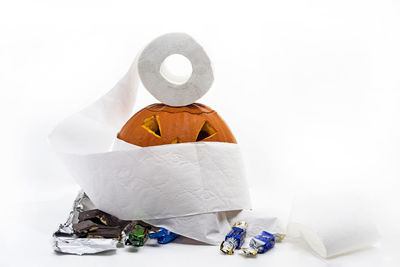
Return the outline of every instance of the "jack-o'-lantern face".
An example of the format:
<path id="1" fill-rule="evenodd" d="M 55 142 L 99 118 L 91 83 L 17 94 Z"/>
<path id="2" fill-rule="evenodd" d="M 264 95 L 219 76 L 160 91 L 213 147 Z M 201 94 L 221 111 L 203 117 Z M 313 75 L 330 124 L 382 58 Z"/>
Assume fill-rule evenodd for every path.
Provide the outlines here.
<path id="1" fill-rule="evenodd" d="M 218 114 L 210 108 L 202 104 L 195 103 L 190 105 L 181 107 L 173 107 L 162 104 L 153 104 L 146 107 L 135 114 L 122 128 L 117 137 L 126 142 L 142 147 L 189 142 L 200 142 L 207 141 L 236 143 L 235 138 L 226 124 Z"/>

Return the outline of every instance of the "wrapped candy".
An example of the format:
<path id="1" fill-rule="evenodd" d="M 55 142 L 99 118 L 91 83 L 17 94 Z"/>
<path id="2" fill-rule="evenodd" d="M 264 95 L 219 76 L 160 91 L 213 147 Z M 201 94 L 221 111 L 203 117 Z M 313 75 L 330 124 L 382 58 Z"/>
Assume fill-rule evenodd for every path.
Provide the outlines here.
<path id="1" fill-rule="evenodd" d="M 240 249 L 243 244 L 245 236 L 246 236 L 246 230 L 248 225 L 247 222 L 242 221 L 236 223 L 232 226 L 232 230 L 226 235 L 225 239 L 226 240 L 221 243 L 220 248 L 221 251 L 226 254 L 232 255 L 234 251 L 234 249 Z"/>
<path id="2" fill-rule="evenodd" d="M 135 224 L 132 229 L 128 230 L 129 234 L 125 242 L 125 245 L 129 245 L 138 247 L 143 246 L 148 237 L 148 232 L 151 228 L 150 226 L 139 224 Z"/>
<path id="3" fill-rule="evenodd" d="M 256 236 L 251 239 L 249 244 L 249 248 L 243 248 L 242 250 L 245 255 L 249 256 L 253 256 L 257 254 L 261 254 L 264 253 L 274 247 L 276 242 L 280 242 L 285 236 L 284 234 L 272 234 L 266 231 L 262 231 L 262 233 L 261 234 Z"/>
<path id="4" fill-rule="evenodd" d="M 157 242 L 160 244 L 166 244 L 176 239 L 179 235 L 168 230 L 164 228 L 160 228 L 157 232 L 151 233 L 149 234 L 149 238 L 153 239 L 157 239 Z"/>

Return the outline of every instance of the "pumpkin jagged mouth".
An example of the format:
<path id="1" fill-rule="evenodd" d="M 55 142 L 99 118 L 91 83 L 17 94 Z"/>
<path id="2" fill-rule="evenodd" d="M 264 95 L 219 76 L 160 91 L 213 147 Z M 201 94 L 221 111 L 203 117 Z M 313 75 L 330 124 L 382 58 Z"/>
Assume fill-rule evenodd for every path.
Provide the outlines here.
<path id="1" fill-rule="evenodd" d="M 158 138 L 161 138 L 162 134 L 161 131 L 161 127 L 158 115 L 154 115 L 150 117 L 145 119 L 142 125 L 144 129 L 153 135 Z M 197 134 L 196 138 L 196 142 L 202 141 L 213 136 L 217 133 L 216 129 L 213 127 L 209 121 L 205 120 L 202 124 Z M 170 143 L 173 144 L 182 143 L 182 140 L 178 137 L 177 137 Z"/>
<path id="2" fill-rule="evenodd" d="M 182 140 L 178 137 L 177 137 L 170 143 L 173 144 L 182 143 Z"/>

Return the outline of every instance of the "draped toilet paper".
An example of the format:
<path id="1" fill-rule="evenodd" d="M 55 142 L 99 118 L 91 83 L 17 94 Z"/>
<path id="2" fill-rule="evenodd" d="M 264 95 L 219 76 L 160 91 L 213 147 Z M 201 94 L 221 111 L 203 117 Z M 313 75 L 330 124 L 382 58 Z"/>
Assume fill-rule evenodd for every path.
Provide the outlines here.
<path id="1" fill-rule="evenodd" d="M 163 226 L 176 233 L 210 244 L 218 244 L 224 237 L 234 219 L 240 217 L 241 210 L 251 208 L 247 182 L 245 178 L 240 151 L 237 144 L 214 142 L 198 142 L 146 147 L 137 147 L 116 138 L 117 134 L 126 121 L 131 117 L 137 89 L 140 80 L 155 97 L 170 105 L 186 105 L 196 100 L 208 90 L 213 78 L 208 58 L 203 50 L 191 37 L 182 33 L 174 33 L 159 37 L 148 46 L 139 54 L 126 75 L 107 93 L 93 104 L 63 121 L 54 130 L 49 138 L 52 145 L 62 159 L 77 182 L 92 200 L 96 207 L 122 219 L 143 220 L 157 226 Z M 165 57 L 178 53 L 184 54 L 193 64 L 193 77 L 180 87 L 169 86 L 167 81 L 160 83 L 161 76 L 154 74 Z M 276 218 L 257 219 L 252 226 L 255 230 L 262 222 L 264 227 L 276 227 Z"/>
<path id="2" fill-rule="evenodd" d="M 243 173 L 240 152 L 236 144 L 199 142 L 146 147 L 139 147 L 125 143 L 131 149 L 117 150 L 101 153 L 82 155 L 62 155 L 64 161 L 72 172 L 74 177 L 97 207 L 122 219 L 158 219 L 212 212 L 246 209 L 250 208 L 250 204 L 246 181 Z M 125 142 L 117 139 L 119 143 Z"/>
<path id="3" fill-rule="evenodd" d="M 373 245 L 378 240 L 379 235 L 372 216 L 366 207 L 366 203 L 361 202 L 361 198 L 338 193 L 334 194 L 310 194 L 306 196 L 295 198 L 290 221 L 288 225 L 287 233 L 288 237 L 303 239 L 309 246 L 313 250 L 322 257 L 327 258 L 347 253 Z"/>

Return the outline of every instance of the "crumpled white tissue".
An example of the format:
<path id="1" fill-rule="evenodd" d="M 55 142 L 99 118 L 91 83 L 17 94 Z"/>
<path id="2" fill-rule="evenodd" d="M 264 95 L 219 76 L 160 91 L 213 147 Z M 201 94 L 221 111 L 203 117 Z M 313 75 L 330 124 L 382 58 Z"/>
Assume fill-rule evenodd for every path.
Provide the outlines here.
<path id="1" fill-rule="evenodd" d="M 74 177 L 85 191 L 97 208 L 123 219 L 154 219 L 167 218 L 213 212 L 246 209 L 250 208 L 250 203 L 247 186 L 241 163 L 241 155 L 236 144 L 203 142 L 164 145 L 160 146 L 140 147 L 129 144 L 117 139 L 117 142 L 123 142 L 132 149 L 116 150 L 108 152 L 83 155 L 61 155 Z"/>
<path id="2" fill-rule="evenodd" d="M 290 238 L 298 238 L 302 239 L 319 255 L 324 258 L 328 258 L 371 246 L 375 244 L 379 238 L 379 235 L 374 220 L 369 211 L 366 201 L 362 202 L 362 198 L 359 198 L 340 193 L 334 194 L 310 194 L 307 196 L 295 197 L 291 216 L 286 235 Z"/>
<path id="3" fill-rule="evenodd" d="M 96 207 L 122 219 L 144 220 L 156 226 L 163 226 L 176 233 L 210 244 L 217 244 L 221 242 L 236 219 L 252 220 L 249 229 L 268 229 L 273 230 L 276 225 L 276 218 L 254 218 L 250 215 L 243 218 L 241 210 L 250 208 L 250 200 L 238 144 L 211 142 L 188 143 L 148 147 L 138 147 L 124 142 L 116 138 L 118 132 L 131 116 L 137 89 L 140 79 L 138 73 L 138 60 L 135 60 L 127 74 L 107 93 L 93 104 L 63 121 L 55 129 L 49 137 L 50 142 L 64 162 L 77 182 L 92 200 Z M 161 42 L 157 48 L 152 47 L 154 54 L 165 49 Z M 138 58 L 144 59 L 139 53 Z"/>

